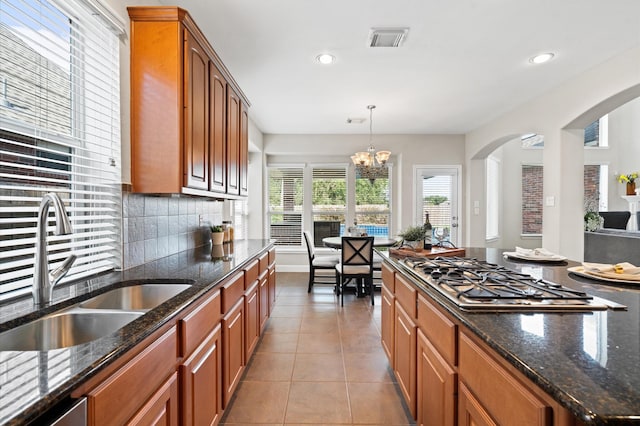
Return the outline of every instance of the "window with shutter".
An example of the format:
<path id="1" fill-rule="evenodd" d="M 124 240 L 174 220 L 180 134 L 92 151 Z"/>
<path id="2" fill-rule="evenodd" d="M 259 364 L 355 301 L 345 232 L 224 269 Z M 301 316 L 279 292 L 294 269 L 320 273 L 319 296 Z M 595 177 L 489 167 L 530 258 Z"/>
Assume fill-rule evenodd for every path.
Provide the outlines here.
<path id="1" fill-rule="evenodd" d="M 302 242 L 303 189 L 303 167 L 268 167 L 268 187 L 269 207 L 268 211 L 269 231 L 269 238 L 276 240 L 275 244 L 282 246 L 300 246 Z"/>
<path id="2" fill-rule="evenodd" d="M 334 168 L 322 167 L 312 168 L 312 208 L 314 245 L 317 247 L 323 247 L 322 238 L 341 235 L 341 227 L 345 222 L 345 216 L 347 208 L 347 199 L 346 168 L 344 166 Z"/>
<path id="3" fill-rule="evenodd" d="M 61 0 L 54 3 L 43 0 L 0 0 L 0 300 L 30 292 L 33 280 L 36 222 L 39 203 L 44 193 L 55 192 L 62 198 L 72 223 L 73 235 L 48 236 L 50 268 L 55 267 L 72 252 L 78 257 L 63 282 L 120 267 L 121 204 L 119 70 L 119 35 L 123 28 L 114 16 L 107 16 L 96 2 Z M 52 212 L 49 221 L 51 231 L 54 218 Z"/>
<path id="4" fill-rule="evenodd" d="M 373 181 L 357 176 L 355 184 L 355 216 L 358 227 L 365 230 L 369 236 L 389 237 L 389 233 L 391 209 L 390 206 L 390 181 L 387 173 L 386 177 L 377 178 Z"/>

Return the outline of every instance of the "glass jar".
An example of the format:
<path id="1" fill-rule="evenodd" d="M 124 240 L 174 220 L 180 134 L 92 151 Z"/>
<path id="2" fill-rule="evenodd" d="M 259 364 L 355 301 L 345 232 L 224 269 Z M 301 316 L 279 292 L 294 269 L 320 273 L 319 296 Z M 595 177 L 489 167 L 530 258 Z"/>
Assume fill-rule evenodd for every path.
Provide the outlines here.
<path id="1" fill-rule="evenodd" d="M 224 243 L 231 241 L 230 237 L 231 231 L 230 233 L 231 225 L 231 221 L 222 221 L 222 225 L 224 234 L 223 242 L 226 242 Z"/>

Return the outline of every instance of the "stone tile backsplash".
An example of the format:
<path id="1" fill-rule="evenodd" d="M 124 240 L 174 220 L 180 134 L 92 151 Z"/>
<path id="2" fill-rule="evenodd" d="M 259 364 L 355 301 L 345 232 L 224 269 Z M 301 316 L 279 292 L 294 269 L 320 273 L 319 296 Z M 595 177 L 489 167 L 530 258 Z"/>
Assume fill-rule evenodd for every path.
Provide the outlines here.
<path id="1" fill-rule="evenodd" d="M 210 239 L 209 225 L 213 223 L 220 224 L 222 220 L 223 202 L 178 196 L 155 196 L 144 194 L 135 194 L 123 191 L 123 268 L 127 269 L 162 257 L 209 243 Z"/>

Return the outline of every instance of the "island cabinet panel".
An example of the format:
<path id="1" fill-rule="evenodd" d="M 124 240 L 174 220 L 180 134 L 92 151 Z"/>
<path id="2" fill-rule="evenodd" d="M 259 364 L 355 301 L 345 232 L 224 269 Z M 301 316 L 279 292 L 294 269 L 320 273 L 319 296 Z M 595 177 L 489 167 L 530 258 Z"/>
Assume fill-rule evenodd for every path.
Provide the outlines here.
<path id="1" fill-rule="evenodd" d="M 184 104 L 185 124 L 185 154 L 186 186 L 198 189 L 207 190 L 209 184 L 208 180 L 209 166 L 209 142 L 208 138 L 209 114 L 208 92 L 209 88 L 209 61 L 203 47 L 199 44 L 189 32 L 184 30 L 185 48 L 185 100 Z"/>
<path id="2" fill-rule="evenodd" d="M 394 367 L 394 350 L 395 344 L 394 340 L 395 330 L 395 298 L 392 292 L 390 292 L 384 283 L 381 290 L 381 343 L 384 351 L 387 356 L 389 363 L 392 368 Z"/>
<path id="3" fill-rule="evenodd" d="M 396 299 L 402 306 L 407 314 L 414 319 L 417 317 L 417 291 L 415 286 L 408 279 L 398 273 L 395 277 L 395 295 Z"/>
<path id="4" fill-rule="evenodd" d="M 451 366 L 457 366 L 457 356 L 458 326 L 452 321 L 431 302 L 425 297 L 419 294 L 418 298 L 417 315 L 417 324 L 431 344 L 435 347 L 444 360 Z"/>
<path id="5" fill-rule="evenodd" d="M 457 373 L 437 351 L 420 329 L 417 330 L 417 346 L 418 350 L 417 361 L 417 424 L 427 426 L 454 426 L 456 422 Z"/>
<path id="6" fill-rule="evenodd" d="M 129 421 L 146 406 L 148 411 L 153 411 L 147 402 L 155 399 L 163 401 L 166 390 L 164 384 L 170 376 L 175 373 L 177 359 L 177 339 L 176 326 L 170 329 L 152 343 L 125 365 L 96 387 L 87 393 L 89 425 L 125 424 Z M 169 401 L 164 406 L 171 407 L 175 402 Z"/>
<path id="7" fill-rule="evenodd" d="M 476 410 L 481 410 L 492 419 L 498 424 L 505 425 L 517 424 L 522 425 L 540 426 L 553 424 L 553 410 L 551 405 L 540 397 L 525 384 L 504 368 L 490 355 L 488 351 L 464 333 L 460 333 L 459 373 L 461 382 L 465 387 L 466 396 L 460 398 L 459 416 L 464 420 L 471 406 Z"/>
<path id="8" fill-rule="evenodd" d="M 242 297 L 229 311 L 223 318 L 222 323 L 222 345 L 223 351 L 222 355 L 223 387 L 223 408 L 226 408 L 233 394 L 239 383 L 246 364 L 245 359 L 245 324 L 244 298 Z"/>
<path id="9" fill-rule="evenodd" d="M 227 83 L 225 78 L 216 66 L 211 62 L 209 62 L 209 149 L 210 153 L 209 158 L 209 163 L 210 167 L 209 172 L 209 190 L 216 192 L 226 192 L 226 155 L 226 97 Z"/>
<path id="10" fill-rule="evenodd" d="M 410 412 L 415 420 L 416 415 L 416 370 L 417 340 L 416 325 L 413 319 L 403 308 L 397 298 L 395 303 L 394 356 L 394 371 L 398 384 L 407 404 Z"/>
<path id="11" fill-rule="evenodd" d="M 178 404 L 178 383 L 177 374 L 173 373 L 170 377 L 133 418 L 126 424 L 129 426 L 145 426 L 149 425 L 158 426 L 175 426 L 179 425 Z"/>
<path id="12" fill-rule="evenodd" d="M 180 367 L 182 390 L 182 420 L 181 424 L 186 426 L 215 425 L 219 423 L 223 411 L 222 404 L 222 368 L 221 345 L 221 327 L 219 324 L 205 339 L 202 343 Z"/>
<path id="13" fill-rule="evenodd" d="M 216 196 L 227 193 L 231 199 L 248 193 L 239 189 L 242 185 L 247 186 L 246 177 L 248 150 L 248 102 L 235 81 L 187 11 L 177 7 L 155 7 L 137 6 L 128 8 L 131 24 L 131 149 L 132 191 L 142 193 L 183 193 L 191 195 Z"/>
<path id="14" fill-rule="evenodd" d="M 395 293 L 395 270 L 393 269 L 385 263 L 382 263 L 381 268 L 381 276 L 383 284 L 385 285 L 392 294 Z"/>
<path id="15" fill-rule="evenodd" d="M 458 404 L 459 410 L 459 426 L 498 426 L 498 422 L 497 424 L 486 411 L 482 405 L 475 398 L 468 388 L 461 382 L 460 387 Z"/>

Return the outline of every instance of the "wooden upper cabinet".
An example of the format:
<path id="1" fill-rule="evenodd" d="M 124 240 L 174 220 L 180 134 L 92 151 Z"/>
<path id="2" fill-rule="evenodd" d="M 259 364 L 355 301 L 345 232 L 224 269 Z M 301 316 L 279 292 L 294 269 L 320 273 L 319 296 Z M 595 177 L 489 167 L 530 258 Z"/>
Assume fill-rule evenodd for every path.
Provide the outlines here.
<path id="1" fill-rule="evenodd" d="M 214 64 L 210 62 L 209 65 L 209 131 L 210 167 L 210 183 L 209 190 L 217 192 L 226 192 L 226 170 L 227 166 L 226 133 L 226 98 L 227 84 L 222 74 Z"/>
<path id="2" fill-rule="evenodd" d="M 240 195 L 248 195 L 248 119 L 248 111 L 244 103 L 241 103 L 240 128 L 239 163 L 239 173 Z"/>
<path id="3" fill-rule="evenodd" d="M 177 7 L 142 6 L 128 8 L 131 24 L 131 168 L 132 191 L 138 193 L 175 193 L 219 197 L 225 193 L 230 199 L 247 194 L 248 119 L 247 108 L 250 104 L 237 84 L 186 10 Z"/>
<path id="4" fill-rule="evenodd" d="M 185 186 L 193 188 L 207 190 L 208 186 L 209 158 L 209 104 L 208 100 L 209 80 L 209 60 L 203 49 L 189 32 L 185 30 L 185 99 L 184 103 L 185 123 Z"/>
<path id="5" fill-rule="evenodd" d="M 240 195 L 239 169 L 240 151 L 240 100 L 237 94 L 232 90 L 228 90 L 227 93 L 227 193 Z"/>

